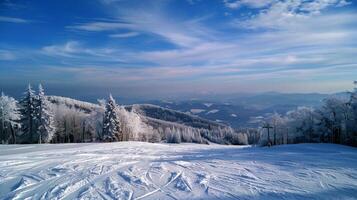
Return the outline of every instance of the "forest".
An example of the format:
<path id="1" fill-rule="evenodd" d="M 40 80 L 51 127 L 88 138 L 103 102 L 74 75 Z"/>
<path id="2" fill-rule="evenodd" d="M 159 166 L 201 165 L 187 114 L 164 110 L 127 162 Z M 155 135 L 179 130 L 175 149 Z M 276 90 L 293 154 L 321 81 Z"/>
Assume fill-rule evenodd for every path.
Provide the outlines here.
<path id="1" fill-rule="evenodd" d="M 283 115 L 276 113 L 274 113 L 266 117 L 262 121 L 262 126 L 258 128 L 260 133 L 260 137 L 259 144 L 266 145 L 272 145 L 294 143 L 332 143 L 343 144 L 353 146 L 357 146 L 357 81 L 354 81 L 355 87 L 353 91 L 347 93 L 347 97 L 332 96 L 324 99 L 321 106 L 316 108 L 312 107 L 298 107 L 295 109 L 290 111 Z"/>
<path id="2" fill-rule="evenodd" d="M 19 101 L 2 93 L 0 99 L 0 140 L 2 144 L 33 143 L 71 143 L 94 142 L 137 141 L 179 143 L 184 142 L 202 143 L 207 144 L 211 143 L 240 145 L 247 144 L 256 144 L 266 146 L 299 143 L 336 143 L 357 146 L 357 81 L 355 89 L 348 93 L 348 97 L 331 97 L 324 99 L 321 107 L 299 107 L 284 114 L 271 113 L 262 118 L 259 127 L 253 128 L 247 128 L 243 127 L 234 129 L 227 125 L 218 123 L 180 112 L 156 106 L 142 104 L 127 106 L 117 104 L 114 98 L 110 94 L 107 100 L 102 99 L 96 104 L 75 100 L 70 98 L 46 95 L 43 86 L 39 85 L 37 94 L 29 84 L 23 96 Z"/>

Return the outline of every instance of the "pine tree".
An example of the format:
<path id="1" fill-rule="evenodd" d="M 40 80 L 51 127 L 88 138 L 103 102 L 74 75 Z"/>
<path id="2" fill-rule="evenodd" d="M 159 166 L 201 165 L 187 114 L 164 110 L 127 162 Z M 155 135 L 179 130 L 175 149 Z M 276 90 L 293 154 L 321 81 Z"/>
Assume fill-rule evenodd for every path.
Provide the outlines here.
<path id="1" fill-rule="evenodd" d="M 117 112 L 118 108 L 114 99 L 110 93 L 109 99 L 106 105 L 106 108 L 104 117 L 103 122 L 103 139 L 106 141 L 117 141 L 121 140 L 121 138 L 122 134 L 120 121 Z"/>
<path id="2" fill-rule="evenodd" d="M 23 142 L 29 143 L 33 143 L 35 138 L 34 137 L 36 130 L 35 126 L 36 110 L 35 101 L 36 103 L 36 96 L 33 90 L 32 89 L 30 83 L 27 90 L 24 94 L 24 98 L 20 101 L 20 109 L 21 117 L 20 121 L 22 130 L 22 138 Z"/>
<path id="3" fill-rule="evenodd" d="M 47 99 L 45 95 L 44 90 L 41 84 L 39 86 L 38 96 L 36 104 L 36 125 L 37 129 L 38 141 L 40 143 L 47 143 L 51 141 L 54 135 L 56 129 L 54 125 L 55 123 L 53 114 L 51 110 L 50 103 Z"/>
<path id="4" fill-rule="evenodd" d="M 0 141 L 7 141 L 11 138 L 6 135 L 6 131 L 7 133 L 10 128 L 12 143 L 16 143 L 16 138 L 14 130 L 14 126 L 20 125 L 16 122 L 20 119 L 20 114 L 18 110 L 17 102 L 14 98 L 7 96 L 3 93 L 1 93 L 0 100 L 0 131 L 1 129 L 0 136 Z"/>

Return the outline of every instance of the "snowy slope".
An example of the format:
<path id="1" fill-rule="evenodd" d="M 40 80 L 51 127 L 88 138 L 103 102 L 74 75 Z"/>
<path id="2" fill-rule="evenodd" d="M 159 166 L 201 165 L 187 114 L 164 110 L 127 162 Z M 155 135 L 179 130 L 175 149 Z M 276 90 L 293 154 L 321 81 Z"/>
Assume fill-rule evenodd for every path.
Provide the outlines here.
<path id="1" fill-rule="evenodd" d="M 202 128 L 207 129 L 208 127 L 212 129 L 220 127 L 223 128 L 228 126 L 209 120 L 193 115 L 187 114 L 182 112 L 153 105 L 149 104 L 136 104 L 132 105 L 128 105 L 124 107 L 128 110 L 136 109 L 134 110 L 144 117 L 146 117 L 150 124 L 153 119 L 157 125 L 158 124 L 158 119 L 162 121 L 164 128 L 166 122 L 168 123 L 172 122 L 174 123 L 192 127 L 197 128 Z M 55 105 L 63 105 L 70 109 L 74 109 L 87 114 L 96 111 L 104 114 L 104 109 L 97 104 L 76 100 L 71 98 L 56 96 L 48 96 L 48 100 Z"/>
<path id="2" fill-rule="evenodd" d="M 227 125 L 209 120 L 193 115 L 149 104 L 135 104 L 123 106 L 128 111 L 135 111 L 132 113 L 126 113 L 123 118 L 131 116 L 131 120 L 127 120 L 137 131 L 134 135 L 142 135 L 133 140 L 147 141 L 163 141 L 167 139 L 166 136 L 171 132 L 180 136 L 178 141 L 184 142 L 207 143 L 208 141 L 223 144 L 247 144 L 244 135 L 237 133 Z M 79 122 L 72 132 L 73 137 L 73 141 L 81 142 L 82 130 L 82 121 L 89 126 L 91 137 L 97 139 L 101 137 L 102 123 L 105 110 L 102 100 L 99 105 L 69 98 L 56 96 L 47 96 L 48 100 L 51 102 L 56 122 L 60 127 L 64 124 Z M 63 136 L 57 139 L 63 142 L 65 133 L 63 131 L 58 134 Z M 64 127 L 61 128 L 57 130 L 64 130 Z M 65 119 L 69 122 L 64 123 Z M 27 141 L 19 141 L 24 143 Z M 138 119 L 136 121 L 132 119 Z"/>
<path id="3" fill-rule="evenodd" d="M 227 127 L 227 125 L 219 123 L 209 120 L 193 115 L 182 112 L 153 105 L 149 104 L 135 104 L 131 106 L 129 106 L 125 107 L 129 109 L 133 109 L 140 114 L 150 119 L 156 119 L 160 120 L 164 122 L 173 122 L 179 124 L 196 128 L 210 129 L 214 129 Z"/>
<path id="4" fill-rule="evenodd" d="M 98 110 L 102 109 L 99 105 L 87 102 L 81 101 L 66 97 L 56 96 L 47 96 L 48 100 L 52 103 L 56 105 L 64 105 L 68 107 L 68 108 L 72 108 L 86 113 L 89 113 L 95 110 Z"/>
<path id="5" fill-rule="evenodd" d="M 29 197 L 36 199 L 357 199 L 357 149 L 343 146 L 328 144 L 306 144 L 272 147 L 274 148 L 256 148 L 245 146 L 233 146 L 186 144 L 157 144 L 134 142 L 124 142 L 120 143 L 23 145 L 0 145 L 0 199 L 25 199 Z"/>

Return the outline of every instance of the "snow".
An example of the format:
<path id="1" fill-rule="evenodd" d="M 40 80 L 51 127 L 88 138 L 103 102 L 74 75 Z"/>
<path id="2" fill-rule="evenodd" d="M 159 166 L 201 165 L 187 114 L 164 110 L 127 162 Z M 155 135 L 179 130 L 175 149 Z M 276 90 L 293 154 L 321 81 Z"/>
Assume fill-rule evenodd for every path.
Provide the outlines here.
<path id="1" fill-rule="evenodd" d="M 53 103 L 63 105 L 65 105 L 71 108 L 73 107 L 78 109 L 85 110 L 85 111 L 90 112 L 94 110 L 101 110 L 102 108 L 100 105 L 78 100 L 66 97 L 56 96 L 47 96 L 48 100 Z"/>
<path id="2" fill-rule="evenodd" d="M 235 114 L 231 114 L 231 117 L 235 117 L 236 119 L 237 115 Z"/>
<path id="3" fill-rule="evenodd" d="M 211 107 L 213 104 L 214 103 L 202 103 L 207 107 Z"/>
<path id="4" fill-rule="evenodd" d="M 193 114 L 198 114 L 205 111 L 204 109 L 190 109 L 190 112 Z"/>
<path id="5" fill-rule="evenodd" d="M 218 109 L 214 109 L 209 111 L 205 114 L 207 115 L 210 114 L 213 114 L 219 112 L 219 110 Z"/>
<path id="6" fill-rule="evenodd" d="M 263 147 L 210 145 L 188 144 L 157 144 L 137 142 L 119 142 L 117 143 L 59 144 L 7 145 L 0 145 L 0 199 L 174 199 L 355 199 L 357 192 L 357 149 L 340 145 L 326 144 L 305 144 L 276 146 L 271 148 Z"/>

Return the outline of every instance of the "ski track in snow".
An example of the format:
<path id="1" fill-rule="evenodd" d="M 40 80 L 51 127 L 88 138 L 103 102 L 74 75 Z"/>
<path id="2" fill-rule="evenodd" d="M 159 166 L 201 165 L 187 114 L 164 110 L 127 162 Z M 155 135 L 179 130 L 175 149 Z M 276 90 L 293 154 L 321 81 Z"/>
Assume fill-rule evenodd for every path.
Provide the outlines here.
<path id="1" fill-rule="evenodd" d="M 270 148 L 243 146 L 234 146 L 187 144 L 156 144 L 137 142 L 121 142 L 117 143 L 18 145 L 0 145 L 0 199 L 129 199 L 269 199 L 357 199 L 357 149 L 340 145 L 326 144 L 305 144 L 278 146 Z"/>

